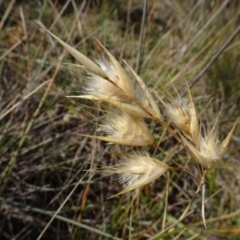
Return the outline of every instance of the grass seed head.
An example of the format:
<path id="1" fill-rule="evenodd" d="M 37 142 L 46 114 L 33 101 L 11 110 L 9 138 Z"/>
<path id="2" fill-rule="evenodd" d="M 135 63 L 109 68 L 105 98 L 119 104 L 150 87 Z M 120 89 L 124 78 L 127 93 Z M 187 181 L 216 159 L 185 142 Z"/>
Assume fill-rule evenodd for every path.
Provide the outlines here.
<path id="1" fill-rule="evenodd" d="M 172 99 L 170 103 L 166 104 L 165 105 L 165 115 L 168 121 L 170 121 L 173 125 L 193 142 L 195 146 L 198 146 L 199 142 L 200 132 L 197 115 L 194 103 L 193 102 L 191 96 L 188 101 L 188 99 L 180 98 L 173 100 Z"/>
<path id="2" fill-rule="evenodd" d="M 209 169 L 213 167 L 217 162 L 221 160 L 222 157 L 226 150 L 238 121 L 239 120 L 237 120 L 227 136 L 222 142 L 219 140 L 219 136 L 218 132 L 215 128 L 215 127 L 211 130 L 209 130 L 205 131 L 204 135 L 199 138 L 199 149 L 198 149 L 184 137 L 182 135 L 181 137 L 187 149 L 192 156 L 195 161 L 201 165 L 206 169 Z"/>
<path id="3" fill-rule="evenodd" d="M 135 94 L 134 87 L 132 82 L 125 71 L 119 63 L 111 53 L 97 40 L 97 41 L 104 51 L 109 59 L 110 62 L 112 66 L 110 67 L 114 69 L 115 75 L 117 79 L 112 79 L 117 85 L 119 87 L 124 91 L 129 98 L 133 99 L 135 98 Z M 108 72 L 105 73 L 108 74 Z M 116 81 L 118 82 L 115 82 Z"/>
<path id="4" fill-rule="evenodd" d="M 212 166 L 215 161 L 220 160 L 221 156 L 219 153 L 219 139 L 217 131 L 215 131 L 211 133 L 208 133 L 204 136 L 200 138 L 200 142 L 199 147 L 200 148 L 199 152 L 200 152 L 204 160 L 205 158 L 209 166 Z"/>
<path id="5" fill-rule="evenodd" d="M 166 103 L 165 114 L 166 116 L 169 121 L 179 130 L 189 135 L 190 133 L 190 117 L 188 101 L 185 99 L 179 99 L 174 102 L 167 104 Z"/>
<path id="6" fill-rule="evenodd" d="M 88 77 L 84 88 L 84 92 L 88 95 L 90 95 L 100 100 L 102 99 L 100 98 L 109 98 L 109 100 L 113 99 L 120 102 L 127 102 L 131 101 L 124 91 L 120 88 L 119 89 L 118 84 L 119 78 L 118 80 L 117 74 L 114 67 L 113 66 L 106 58 L 102 58 L 102 59 L 97 61 L 97 62 L 99 66 L 106 74 L 108 78 L 107 79 L 90 72 L 89 73 L 89 77 Z"/>
<path id="7" fill-rule="evenodd" d="M 148 153 L 144 152 L 140 152 L 138 153 L 128 154 L 124 156 L 120 164 L 113 166 L 112 173 L 115 173 L 119 175 L 119 180 L 125 187 L 121 192 L 116 195 L 119 195 L 128 192 L 132 190 L 137 189 L 155 180 L 164 174 L 169 169 L 168 165 L 156 159 L 150 157 Z"/>
<path id="8" fill-rule="evenodd" d="M 91 95 L 96 98 L 101 99 L 101 97 L 106 97 L 110 99 L 112 98 L 118 101 L 128 101 L 128 99 L 127 97 L 122 90 L 117 87 L 110 82 L 94 74 L 92 74 L 88 77 L 87 81 L 88 80 L 84 88 L 84 92 L 88 95 Z"/>
<path id="9" fill-rule="evenodd" d="M 220 158 L 216 153 L 216 148 L 215 150 L 216 145 L 211 141 L 210 140 L 211 144 L 209 146 L 208 143 L 210 142 L 206 142 L 206 139 L 204 138 L 203 137 L 200 141 L 201 145 L 200 149 L 202 150 L 199 150 L 183 136 L 181 134 L 181 137 L 186 148 L 192 157 L 194 161 L 202 166 L 206 169 L 211 169 L 216 162 L 216 161 L 220 159 Z M 214 150 L 213 148 L 214 146 Z"/>
<path id="10" fill-rule="evenodd" d="M 157 105 L 150 93 L 145 84 L 135 72 L 132 68 L 130 68 L 140 88 L 141 92 L 136 92 L 132 80 L 128 76 L 126 72 L 123 68 L 111 53 L 97 40 L 97 41 L 105 53 L 107 55 L 95 63 L 84 55 L 44 28 L 47 32 L 59 42 L 75 59 L 80 62 L 89 74 L 90 75 L 89 80 L 84 89 L 85 93 L 84 95 L 76 96 L 69 96 L 67 97 L 87 98 L 85 99 L 99 100 L 106 101 L 116 107 L 133 114 L 144 117 L 151 117 L 157 119 L 161 119 L 161 115 Z M 127 101 L 127 105 L 121 103 L 126 103 Z"/>
<path id="11" fill-rule="evenodd" d="M 143 119 L 143 118 L 129 114 L 125 112 L 121 111 L 115 111 L 108 114 L 105 118 L 101 126 L 101 130 L 108 136 L 98 137 L 96 138 L 113 143 L 126 145 L 137 146 L 144 146 L 152 144 L 154 140 L 152 135 Z"/>
<path id="12" fill-rule="evenodd" d="M 145 111 L 149 113 L 149 117 L 160 120 L 162 120 L 162 117 L 158 106 L 156 102 L 145 83 L 144 82 L 132 68 L 124 61 L 124 62 L 130 70 L 135 80 L 135 97 L 137 101 Z"/>

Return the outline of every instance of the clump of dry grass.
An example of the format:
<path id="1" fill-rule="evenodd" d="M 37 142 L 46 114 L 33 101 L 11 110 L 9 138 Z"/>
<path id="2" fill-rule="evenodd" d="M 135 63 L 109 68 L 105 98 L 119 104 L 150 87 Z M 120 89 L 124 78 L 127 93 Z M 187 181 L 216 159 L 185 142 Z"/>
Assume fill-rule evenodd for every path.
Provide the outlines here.
<path id="1" fill-rule="evenodd" d="M 195 105 L 189 88 L 186 84 L 188 98 L 182 97 L 178 95 L 177 98 L 170 97 L 166 99 L 158 95 L 159 103 L 155 100 L 150 91 L 144 82 L 130 66 L 124 61 L 126 67 L 131 73 L 133 77 L 130 77 L 122 66 L 108 50 L 98 41 L 105 55 L 95 63 L 50 32 L 46 30 L 53 37 L 81 64 L 80 67 L 84 69 L 89 76 L 85 79 L 84 95 L 72 96 L 73 97 L 89 99 L 95 101 L 106 102 L 110 106 L 109 113 L 105 115 L 100 128 L 104 134 L 103 136 L 95 136 L 86 135 L 92 138 L 105 141 L 111 144 L 115 144 L 145 148 L 137 154 L 131 154 L 122 152 L 123 157 L 119 164 L 105 168 L 106 172 L 120 175 L 119 180 L 124 185 L 124 189 L 114 196 L 138 189 L 160 177 L 168 171 L 174 168 L 150 156 L 146 149 L 149 145 L 155 148 L 155 155 L 158 150 L 151 132 L 144 119 L 149 118 L 161 125 L 173 135 L 179 143 L 183 145 L 197 165 L 201 176 L 197 193 L 203 188 L 204 193 L 205 178 L 207 171 L 215 166 L 222 158 L 229 144 L 238 120 L 235 123 L 225 139 L 220 142 L 218 131 L 215 124 L 211 130 L 201 130 L 205 129 Z M 204 194 L 203 195 L 203 200 L 202 216 L 205 225 L 204 200 Z M 183 215 L 187 213 L 188 207 Z"/>

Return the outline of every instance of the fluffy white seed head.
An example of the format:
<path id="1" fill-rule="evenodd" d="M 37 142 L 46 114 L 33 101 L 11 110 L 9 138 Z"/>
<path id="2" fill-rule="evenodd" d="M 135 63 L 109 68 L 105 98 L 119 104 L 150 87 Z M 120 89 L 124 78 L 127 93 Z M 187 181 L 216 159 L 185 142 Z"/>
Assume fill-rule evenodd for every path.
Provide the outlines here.
<path id="1" fill-rule="evenodd" d="M 154 140 L 152 135 L 143 119 L 143 118 L 126 113 L 126 112 L 115 111 L 106 115 L 106 116 L 104 121 L 100 128 L 108 136 L 98 137 L 96 138 L 112 143 L 135 146 L 144 146 L 152 144 Z"/>
<path id="2" fill-rule="evenodd" d="M 189 90 L 188 99 L 180 98 L 179 98 L 175 100 L 171 100 L 171 102 L 167 104 L 165 104 L 165 113 L 166 117 L 173 125 L 193 142 L 195 146 L 198 146 L 199 142 L 200 134 L 200 130 L 196 109 L 191 95 Z"/>
<path id="3" fill-rule="evenodd" d="M 190 116 L 189 105 L 187 99 L 179 99 L 172 103 L 166 104 L 165 113 L 166 116 L 169 121 L 178 129 L 182 131 L 187 134 L 190 134 Z"/>
<path id="4" fill-rule="evenodd" d="M 130 99 L 134 99 L 135 95 L 134 87 L 132 82 L 125 71 L 119 63 L 111 53 L 97 40 L 98 43 L 101 47 L 107 56 L 112 66 L 110 66 L 110 68 L 102 61 L 103 64 L 107 69 L 107 72 L 105 72 L 110 80 L 114 82 L 119 88 L 121 88 Z M 115 68 L 114 69 L 115 74 L 112 74 L 113 72 L 111 68 Z M 110 73 L 108 70 L 111 70 Z M 110 78 L 113 77 L 112 79 Z"/>
<path id="5" fill-rule="evenodd" d="M 138 153 L 128 154 L 124 156 L 119 165 L 115 165 L 112 169 L 112 173 L 115 173 L 119 175 L 119 181 L 123 184 L 125 188 L 119 193 L 116 195 L 122 194 L 141 187 L 155 180 L 161 176 L 169 169 L 168 165 L 156 159 L 150 157 L 148 153 L 144 152 L 140 152 Z"/>
<path id="6" fill-rule="evenodd" d="M 103 98 L 107 98 L 110 100 L 114 100 L 122 102 L 126 102 L 130 101 L 126 94 L 119 88 L 115 85 L 107 80 L 102 78 L 101 77 L 91 73 L 87 80 L 86 84 L 84 88 L 84 92 L 88 95 L 94 96 L 95 97 L 99 99 Z"/>
<path id="7" fill-rule="evenodd" d="M 201 154 L 203 158 L 208 159 L 209 162 L 214 161 L 220 160 L 221 156 L 220 154 L 219 156 L 219 144 L 220 142 L 218 136 L 217 131 L 215 131 L 211 133 L 207 133 L 205 136 L 200 138 L 199 151 Z"/>
<path id="8" fill-rule="evenodd" d="M 82 54 L 67 44 L 50 32 L 48 31 L 70 54 L 81 63 L 86 70 L 90 76 L 86 85 L 84 89 L 85 93 L 84 95 L 76 96 L 67 96 L 70 97 L 83 98 L 95 100 L 106 101 L 116 107 L 136 115 L 150 118 L 161 119 L 160 112 L 156 103 L 152 97 L 145 84 L 135 72 L 131 69 L 132 72 L 135 78 L 135 82 L 131 80 L 126 72 L 123 68 L 111 53 L 97 40 L 99 44 L 102 48 L 106 55 L 106 56 L 99 60 L 97 60 L 97 64 L 92 61 Z M 134 89 L 134 83 L 137 83 L 139 87 L 138 92 Z M 129 103 L 126 105 L 122 103 Z"/>
<path id="9" fill-rule="evenodd" d="M 141 116 L 150 118 L 161 119 L 161 115 L 158 107 L 156 103 L 144 82 L 142 80 L 129 65 L 125 62 L 125 63 L 131 71 L 133 76 L 133 81 L 128 78 L 129 85 L 132 86 L 132 81 L 134 84 L 134 88 L 129 96 L 125 93 L 130 91 L 125 90 L 122 81 L 121 76 L 118 76 L 118 72 L 111 62 L 105 57 L 96 61 L 100 67 L 106 74 L 110 80 L 108 86 L 104 86 L 102 87 L 98 85 L 106 85 L 106 82 L 100 81 L 100 83 L 96 82 L 104 79 L 101 79 L 95 75 L 93 75 L 92 82 L 89 83 L 94 86 L 94 89 L 99 89 L 98 92 L 101 91 L 101 99 L 109 96 L 110 97 L 115 100 L 120 101 L 117 105 L 112 101 L 111 103 L 115 106 L 133 114 Z M 124 71 L 124 75 L 127 76 L 126 72 L 121 68 L 121 75 Z M 121 103 L 122 102 L 128 103 L 127 106 Z M 95 93 L 91 93 L 92 95 Z"/>
<path id="10" fill-rule="evenodd" d="M 119 84 L 119 81 L 116 70 L 115 69 L 111 62 L 104 56 L 100 59 L 96 60 L 98 65 L 100 66 L 100 67 L 106 74 L 109 78 L 110 79 L 117 84 L 118 82 Z"/>
<path id="11" fill-rule="evenodd" d="M 85 86 L 83 90 L 85 95 L 75 96 L 67 96 L 70 97 L 83 98 L 87 99 L 103 101 L 107 102 L 113 106 L 129 113 L 135 115 L 142 117 L 150 118 L 161 119 L 160 112 L 156 103 L 149 92 L 147 88 L 144 84 L 142 80 L 137 76 L 137 80 L 138 84 L 133 91 L 135 97 L 131 98 L 126 93 L 121 87 L 121 80 L 115 68 L 111 62 L 105 57 L 97 61 L 98 65 L 102 71 L 106 74 L 107 78 L 102 78 L 102 77 L 88 71 L 89 76 L 85 82 Z"/>
<path id="12" fill-rule="evenodd" d="M 82 97 L 91 96 L 97 99 L 102 100 L 102 98 L 106 98 L 110 100 L 108 101 L 115 100 L 121 102 L 127 102 L 131 101 L 124 91 L 119 87 L 119 79 L 115 70 L 115 69 L 109 60 L 106 59 L 106 57 L 101 58 L 103 59 L 97 60 L 98 65 L 107 76 L 108 77 L 107 79 L 90 72 L 88 72 L 89 76 L 86 80 L 85 83 L 84 91 L 85 95 Z"/>
<path id="13" fill-rule="evenodd" d="M 237 120 L 226 138 L 221 142 L 219 139 L 218 133 L 216 129 L 209 130 L 205 131 L 204 135 L 199 139 L 199 148 L 197 148 L 184 137 L 182 135 L 181 137 L 187 149 L 197 163 L 201 165 L 206 169 L 209 169 L 213 167 L 216 163 L 220 161 L 222 157 L 226 150 L 238 121 L 239 120 Z"/>

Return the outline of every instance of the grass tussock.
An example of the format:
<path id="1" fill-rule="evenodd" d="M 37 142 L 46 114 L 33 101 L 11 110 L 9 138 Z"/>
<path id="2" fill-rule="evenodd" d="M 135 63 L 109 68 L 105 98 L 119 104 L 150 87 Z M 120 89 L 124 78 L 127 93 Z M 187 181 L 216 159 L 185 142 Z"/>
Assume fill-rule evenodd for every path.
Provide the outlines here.
<path id="1" fill-rule="evenodd" d="M 0 90 L 0 215 L 1 239 L 185 239 L 238 238 L 239 227 L 239 128 L 237 122 L 239 115 L 240 73 L 239 56 L 240 49 L 238 31 L 239 1 L 217 1 L 211 4 L 207 1 L 192 2 L 186 1 L 148 1 L 148 8 L 137 1 L 120 2 L 96 1 L 87 2 L 74 0 L 63 2 L 43 1 L 38 5 L 17 1 L 0 3 L 1 20 L 0 29 L 0 69 L 1 73 Z M 43 22 L 50 34 L 36 23 Z"/>

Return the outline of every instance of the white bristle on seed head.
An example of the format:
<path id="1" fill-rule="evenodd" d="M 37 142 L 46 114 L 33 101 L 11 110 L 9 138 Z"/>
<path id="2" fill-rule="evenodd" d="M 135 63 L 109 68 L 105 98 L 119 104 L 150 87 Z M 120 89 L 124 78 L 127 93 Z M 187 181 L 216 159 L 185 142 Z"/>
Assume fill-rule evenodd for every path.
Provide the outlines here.
<path id="1" fill-rule="evenodd" d="M 106 57 L 102 57 L 101 59 L 96 60 L 99 66 L 104 72 L 107 75 L 108 79 L 109 82 L 109 79 L 111 83 L 115 85 L 123 91 L 124 89 L 121 88 L 121 82 L 119 77 L 114 66 L 113 65 Z"/>
<path id="2" fill-rule="evenodd" d="M 100 128 L 108 136 L 98 137 L 98 138 L 105 141 L 112 143 L 135 146 L 143 146 L 152 144 L 154 140 L 152 135 L 143 119 L 143 118 L 129 114 L 125 112 L 121 111 L 114 111 L 114 112 L 107 114 L 103 123 Z"/>
<path id="3" fill-rule="evenodd" d="M 108 71 L 104 73 L 109 77 L 109 79 L 112 81 L 120 88 L 121 88 L 130 99 L 134 99 L 135 97 L 135 93 L 133 84 L 131 80 L 128 76 L 127 74 L 120 64 L 110 52 L 97 40 L 97 41 L 105 53 L 111 65 L 106 64 L 106 62 L 105 60 L 101 60 L 100 67 L 106 68 Z M 114 68 L 114 70 L 111 69 Z M 116 74 L 111 74 L 114 73 Z M 110 78 L 113 77 L 112 79 Z M 110 69 L 109 67 L 110 65 Z M 109 74 L 110 72 L 110 76 Z"/>
<path id="4" fill-rule="evenodd" d="M 168 121 L 170 121 L 175 127 L 177 129 L 183 133 L 186 136 L 191 139 L 195 146 L 198 146 L 199 142 L 200 135 L 200 131 L 197 114 L 195 106 L 191 95 L 189 90 L 189 95 L 188 99 L 183 98 L 179 98 L 175 100 L 172 99 L 170 103 L 166 104 L 165 105 L 165 115 Z"/>
<path id="5" fill-rule="evenodd" d="M 221 155 L 219 155 L 219 140 L 218 136 L 217 131 L 213 131 L 208 133 L 204 136 L 200 138 L 200 142 L 199 146 L 200 150 L 199 150 L 202 156 L 203 157 L 209 161 L 209 165 L 211 165 L 211 161 L 213 162 L 221 159 Z"/>
<path id="6" fill-rule="evenodd" d="M 186 138 L 181 135 L 180 135 L 186 147 L 186 148 L 192 156 L 195 161 L 201 165 L 206 169 L 210 169 L 215 166 L 215 164 L 219 162 L 222 158 L 229 144 L 235 129 L 239 120 L 238 118 L 226 137 L 223 141 L 220 141 L 218 132 L 216 128 L 216 122 L 212 129 L 208 128 L 207 131 L 205 128 L 203 135 L 198 138 L 199 142 L 195 146 L 191 143 Z"/>
<path id="7" fill-rule="evenodd" d="M 100 99 L 103 97 L 116 100 L 121 102 L 125 102 L 129 101 L 129 99 L 123 91 L 115 85 L 109 81 L 101 77 L 91 73 L 87 80 L 86 84 L 83 90 L 87 95 L 91 95 Z"/>
<path id="8" fill-rule="evenodd" d="M 186 99 L 179 99 L 174 102 L 167 104 L 166 103 L 165 114 L 167 118 L 175 127 L 184 132 L 188 134 L 190 134 L 190 120 L 189 107 L 188 100 Z"/>
<path id="9" fill-rule="evenodd" d="M 235 127 L 237 122 L 236 122 L 227 137 L 221 142 L 219 139 L 218 133 L 216 129 L 208 130 L 199 138 L 199 143 L 198 145 L 199 149 L 198 149 L 184 137 L 182 135 L 181 137 L 187 149 L 192 156 L 194 160 L 206 169 L 210 169 L 215 166 L 217 162 L 219 162 L 222 158 L 225 151 L 229 143 Z"/>
<path id="10" fill-rule="evenodd" d="M 117 74 L 115 69 L 111 62 L 104 56 L 100 59 L 97 59 L 96 61 L 97 63 L 104 72 L 110 74 L 107 76 L 111 76 L 112 75 L 113 77 L 117 77 Z"/>
<path id="11" fill-rule="evenodd" d="M 124 156 L 120 164 L 114 166 L 112 173 L 115 173 L 119 175 L 119 180 L 125 187 L 121 192 L 116 195 L 122 194 L 141 187 L 155 180 L 164 174 L 170 167 L 166 164 L 156 159 L 150 157 L 148 153 L 144 152 L 140 152 L 138 153 L 128 154 Z"/>

